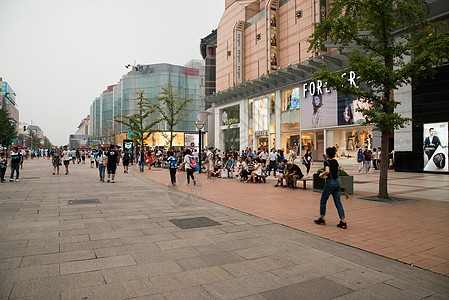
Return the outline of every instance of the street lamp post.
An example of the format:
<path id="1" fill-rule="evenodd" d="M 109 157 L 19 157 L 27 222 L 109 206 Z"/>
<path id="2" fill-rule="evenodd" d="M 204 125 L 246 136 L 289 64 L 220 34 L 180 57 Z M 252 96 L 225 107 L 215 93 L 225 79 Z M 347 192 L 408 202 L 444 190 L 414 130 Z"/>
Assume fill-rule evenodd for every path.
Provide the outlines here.
<path id="1" fill-rule="evenodd" d="M 199 139 L 199 146 L 198 157 L 199 169 L 199 173 L 202 173 L 201 166 L 201 159 L 202 141 L 202 128 L 204 127 L 205 123 L 200 121 L 196 121 L 195 123 L 195 127 L 198 129 Z"/>

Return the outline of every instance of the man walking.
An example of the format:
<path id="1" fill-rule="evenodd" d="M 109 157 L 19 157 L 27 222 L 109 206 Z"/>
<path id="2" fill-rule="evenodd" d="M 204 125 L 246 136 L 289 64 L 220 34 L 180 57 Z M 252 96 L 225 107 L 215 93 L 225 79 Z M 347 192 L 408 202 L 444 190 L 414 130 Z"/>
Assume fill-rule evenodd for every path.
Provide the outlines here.
<path id="1" fill-rule="evenodd" d="M 115 151 L 115 146 L 111 145 L 109 150 L 106 155 L 108 180 L 107 179 L 108 184 L 109 182 L 114 183 L 115 181 L 115 177 L 116 169 L 120 159 L 120 157 L 117 151 Z M 112 180 L 110 180 L 110 177 L 112 177 Z"/>
<path id="2" fill-rule="evenodd" d="M 63 157 L 63 163 L 65 167 L 66 170 L 65 175 L 68 175 L 69 171 L 69 166 L 71 159 L 71 151 L 67 150 L 67 146 L 64 146 Z"/>
<path id="3" fill-rule="evenodd" d="M 10 159 L 11 159 L 10 163 L 11 167 L 11 172 L 9 181 L 14 181 L 13 176 L 14 178 L 14 171 L 16 174 L 16 182 L 20 181 L 19 180 L 19 166 L 22 162 L 23 157 L 19 151 L 18 147 L 14 147 L 10 155 Z"/>
<path id="4" fill-rule="evenodd" d="M 368 174 L 371 167 L 372 156 L 372 152 L 367 148 L 369 147 L 365 147 L 365 150 L 363 154 L 363 159 L 365 164 L 366 174 Z"/>

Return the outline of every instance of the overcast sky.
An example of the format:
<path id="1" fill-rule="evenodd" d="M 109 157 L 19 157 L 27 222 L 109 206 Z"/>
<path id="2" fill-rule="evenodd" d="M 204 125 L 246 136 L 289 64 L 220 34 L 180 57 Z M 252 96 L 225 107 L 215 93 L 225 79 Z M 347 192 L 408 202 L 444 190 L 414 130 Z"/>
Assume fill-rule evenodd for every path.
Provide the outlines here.
<path id="1" fill-rule="evenodd" d="M 201 55 L 199 49 L 200 39 L 208 35 L 212 29 L 216 29 L 224 9 L 224 0 L 172 0 L 166 1 L 143 0 L 0 0 L 0 77 L 9 83 L 15 92 L 21 121 L 38 124 L 54 145 L 68 144 L 68 135 L 75 132 L 82 119 L 90 113 L 90 104 L 108 85 L 117 83 L 126 72 L 125 65 L 132 64 L 135 59 L 138 64 L 167 63 L 183 65 L 193 58 L 200 59 Z"/>

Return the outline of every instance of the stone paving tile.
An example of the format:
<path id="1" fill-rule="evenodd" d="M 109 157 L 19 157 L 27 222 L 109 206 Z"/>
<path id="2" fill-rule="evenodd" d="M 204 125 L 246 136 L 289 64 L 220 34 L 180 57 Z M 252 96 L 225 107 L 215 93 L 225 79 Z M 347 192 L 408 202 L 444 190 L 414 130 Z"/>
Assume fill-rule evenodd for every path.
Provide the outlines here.
<path id="1" fill-rule="evenodd" d="M 220 252 L 222 253 L 205 254 L 198 256 L 188 258 L 178 259 L 174 262 L 179 265 L 183 270 L 189 270 L 202 268 L 216 266 L 245 261 L 243 257 L 231 252 Z"/>
<path id="2" fill-rule="evenodd" d="M 106 239 L 120 238 L 138 236 L 143 236 L 144 234 L 142 231 L 138 230 L 132 230 L 128 231 L 124 231 L 114 232 L 115 231 L 100 233 L 95 233 L 89 234 L 90 238 L 92 241 Z"/>
<path id="3" fill-rule="evenodd" d="M 192 238 L 180 239 L 157 242 L 156 241 L 156 245 L 161 249 L 172 249 L 177 248 L 190 247 L 202 245 L 207 245 L 211 243 L 210 239 L 209 241 L 210 236 L 209 238 L 203 237 L 196 237 Z"/>
<path id="4" fill-rule="evenodd" d="M 18 268 L 22 260 L 22 257 L 16 257 L 12 258 L 0 259 L 0 270 Z"/>
<path id="5" fill-rule="evenodd" d="M 141 253 L 133 254 L 134 258 L 138 264 L 145 264 L 165 261 L 193 257 L 201 255 L 196 249 L 189 247 L 185 248 L 181 248 L 164 250 L 147 253 Z"/>
<path id="6" fill-rule="evenodd" d="M 9 299 L 12 300 L 61 300 L 61 293 L 58 291 L 55 292 L 42 294 L 30 296 L 29 297 L 11 298 Z"/>
<path id="7" fill-rule="evenodd" d="M 388 280 L 393 279 L 393 277 L 383 273 L 369 269 L 365 267 L 358 267 L 353 269 L 352 269 L 341 272 L 331 275 L 324 277 L 326 278 L 353 290 L 358 290 L 367 287 L 371 285 L 380 283 Z"/>
<path id="8" fill-rule="evenodd" d="M 52 265 L 36 266 L 10 269 L 6 270 L 0 270 L 0 277 L 4 280 L 12 281 L 27 280 L 35 279 L 39 278 L 52 276 L 59 275 L 59 264 L 50 264 Z"/>
<path id="9" fill-rule="evenodd" d="M 131 280 L 153 276 L 156 276 L 174 273 L 181 272 L 182 270 L 175 262 L 171 261 L 164 261 L 160 262 L 145 264 L 141 264 L 133 266 L 102 270 L 103 274 L 107 283 L 122 281 L 127 280 Z"/>
<path id="10" fill-rule="evenodd" d="M 369 300 L 373 299 L 373 300 L 377 299 L 394 300 L 408 300 L 421 299 L 420 297 L 385 284 L 383 283 L 379 283 L 357 291 L 339 297 L 333 298 L 336 300 L 356 300 L 365 299 Z"/>
<path id="11" fill-rule="evenodd" d="M 352 290 L 327 279 L 323 278 L 320 278 L 300 283 L 261 293 L 262 296 L 268 300 L 300 299 L 310 300 L 319 299 L 333 299 L 339 296 L 347 294 L 353 291 Z"/>
<path id="12" fill-rule="evenodd" d="M 95 272 L 89 272 L 77 274 L 73 274 L 58 276 L 54 276 L 31 280 L 26 280 L 15 283 L 11 293 L 11 297 L 16 298 L 28 296 L 34 296 L 49 293 L 55 291 L 61 291 L 70 288 L 78 288 L 99 285 L 104 284 L 104 279 L 102 274 L 99 270 Z"/>
<path id="13" fill-rule="evenodd" d="M 96 257 L 94 251 L 90 250 L 81 250 L 79 251 L 67 252 L 30 256 L 23 257 L 20 267 L 36 266 L 41 265 L 45 265 L 57 263 L 76 261 L 83 260 L 92 259 Z"/>
<path id="14" fill-rule="evenodd" d="M 122 267 L 126 266 L 135 265 L 136 263 L 131 255 L 125 255 L 123 256 L 119 256 L 79 261 L 63 263 L 60 264 L 60 274 L 62 275 L 74 273 L 89 272 L 89 271 L 102 270 L 112 268 Z"/>
<path id="15" fill-rule="evenodd" d="M 82 250 L 93 249 L 110 247 L 123 246 L 123 244 L 120 239 L 116 238 L 118 239 L 108 239 L 93 241 L 82 242 L 66 243 L 60 244 L 60 252 L 74 251 L 78 250 Z"/>
<path id="16" fill-rule="evenodd" d="M 48 239 L 30 239 L 27 246 L 30 247 L 35 246 L 39 246 L 44 244 L 53 243 L 57 243 L 61 244 L 66 243 L 71 243 L 89 241 L 89 236 L 86 234 L 82 235 L 70 236 Z"/>
<path id="17" fill-rule="evenodd" d="M 329 257 L 323 259 L 312 262 L 302 264 L 275 270 L 272 273 L 292 283 L 297 283 L 337 273 L 354 268 L 358 267 L 358 265 L 342 259 L 335 257 Z"/>
<path id="18" fill-rule="evenodd" d="M 421 298 L 426 298 L 436 293 L 432 291 L 426 288 L 425 288 L 415 285 L 409 283 L 397 278 L 396 278 L 383 282 L 386 284 L 411 294 L 415 295 Z"/>
<path id="19" fill-rule="evenodd" d="M 230 280 L 203 285 L 203 288 L 216 299 L 235 299 L 245 297 L 254 294 L 282 287 L 289 285 L 289 283 L 270 273 L 267 272 L 254 275 L 232 279 Z"/>
<path id="20" fill-rule="evenodd" d="M 288 267 L 294 265 L 286 260 L 282 258 L 274 256 L 270 256 L 268 257 L 260 258 L 251 260 L 247 260 L 242 262 L 226 264 L 227 265 L 222 265 L 223 270 L 224 269 L 234 276 L 239 277 L 246 276 L 272 270 Z"/>
<path id="21" fill-rule="evenodd" d="M 209 254 L 223 252 L 233 251 L 250 248 L 254 247 L 258 245 L 254 240 L 234 240 L 236 241 L 226 242 L 214 243 L 206 245 L 196 246 L 194 248 L 203 254 Z"/>
<path id="22" fill-rule="evenodd" d="M 51 226 L 59 226 L 59 221 L 48 221 L 44 222 L 15 222 L 9 223 L 9 224 L 6 229 L 9 230 L 9 229 L 24 228 L 42 227 Z"/>
<path id="23" fill-rule="evenodd" d="M 150 242 L 158 242 L 163 241 L 172 240 L 176 239 L 176 236 L 170 233 L 163 233 L 161 234 L 154 234 L 150 235 L 133 237 L 121 238 L 120 239 L 125 245 L 138 244 Z"/>
<path id="24" fill-rule="evenodd" d="M 84 288 L 74 289 L 62 291 L 61 298 L 69 300 L 71 299 L 75 300 L 84 299 L 106 299 L 110 300 L 119 299 L 126 299 L 145 296 L 150 295 L 158 293 L 147 277 L 143 279 L 136 280 L 130 281 L 124 281 L 116 283 L 110 284 L 106 284 L 88 287 Z"/>
<path id="25" fill-rule="evenodd" d="M 131 254 L 135 254 L 145 252 L 149 252 L 159 250 L 159 247 L 155 245 L 152 241 L 148 243 L 127 245 L 114 247 L 102 248 L 95 249 L 95 252 L 98 258 L 108 257 L 113 256 L 117 256 Z"/>
<path id="26" fill-rule="evenodd" d="M 219 267 L 211 267 L 207 268 L 197 269 L 173 274 L 150 277 L 150 279 L 153 284 L 160 293 L 183 289 L 206 284 L 214 282 L 218 282 L 227 280 L 233 278 L 230 274 L 223 269 Z"/>
<path id="27" fill-rule="evenodd" d="M 177 300 L 181 299 L 186 300 L 214 300 L 214 298 L 206 291 L 201 287 L 193 287 L 191 288 L 187 288 L 180 291 L 176 291 L 165 293 L 164 292 L 163 297 L 167 300 Z"/>

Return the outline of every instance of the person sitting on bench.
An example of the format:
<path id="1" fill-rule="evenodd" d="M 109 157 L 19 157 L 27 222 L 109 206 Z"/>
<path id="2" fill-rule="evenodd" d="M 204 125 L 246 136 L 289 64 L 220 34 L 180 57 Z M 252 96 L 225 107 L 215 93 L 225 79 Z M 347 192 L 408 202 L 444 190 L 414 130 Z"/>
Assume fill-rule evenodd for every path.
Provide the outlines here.
<path id="1" fill-rule="evenodd" d="M 297 180 L 303 178 L 304 176 L 300 169 L 297 165 L 292 163 L 288 163 L 287 166 L 287 170 L 286 177 L 287 187 L 291 186 L 295 191 L 296 189 Z"/>
<path id="2" fill-rule="evenodd" d="M 285 180 L 286 168 L 286 161 L 284 160 L 282 160 L 279 165 L 276 171 L 277 171 L 277 177 L 278 179 L 276 185 L 273 187 L 278 187 L 280 183 L 280 186 L 284 186 L 283 184 L 284 178 Z"/>

